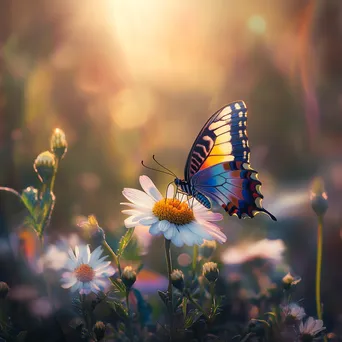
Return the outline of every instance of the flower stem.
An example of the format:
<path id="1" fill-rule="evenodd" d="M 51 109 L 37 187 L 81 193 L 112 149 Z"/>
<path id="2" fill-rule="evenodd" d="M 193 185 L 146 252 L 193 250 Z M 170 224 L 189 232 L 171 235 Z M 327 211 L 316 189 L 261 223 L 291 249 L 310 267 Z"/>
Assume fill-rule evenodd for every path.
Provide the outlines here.
<path id="1" fill-rule="evenodd" d="M 186 295 L 189 301 L 202 313 L 208 322 L 210 322 L 210 318 L 206 312 L 204 310 L 192 297 L 190 293 L 186 293 Z"/>
<path id="2" fill-rule="evenodd" d="M 193 247 L 193 253 L 192 266 L 193 278 L 195 278 L 196 274 L 197 261 L 198 257 L 198 245 L 195 244 Z"/>
<path id="3" fill-rule="evenodd" d="M 111 247 L 109 245 L 105 239 L 103 242 L 103 245 L 107 250 L 110 254 L 117 265 L 120 277 L 121 279 L 122 272 L 120 263 L 120 259 L 115 253 Z"/>
<path id="4" fill-rule="evenodd" d="M 321 302 L 321 278 L 322 260 L 322 256 L 323 234 L 323 216 L 321 215 L 322 216 L 318 216 L 318 221 L 317 242 L 317 252 L 316 273 L 316 305 L 317 315 L 319 319 L 322 319 Z"/>
<path id="5" fill-rule="evenodd" d="M 171 251 L 170 246 L 171 248 L 171 240 L 169 240 L 165 239 L 165 254 L 167 266 L 168 279 L 169 281 L 168 287 L 168 291 L 169 303 L 168 308 L 170 319 L 170 340 L 172 341 L 174 340 L 173 335 L 174 337 L 173 322 L 173 304 L 172 297 L 173 299 L 172 292 L 172 283 L 171 276 L 172 270 Z"/>
<path id="6" fill-rule="evenodd" d="M 210 283 L 210 287 L 211 301 L 212 309 L 213 311 L 216 304 L 215 291 L 215 283 L 213 282 Z"/>
<path id="7" fill-rule="evenodd" d="M 169 282 L 168 287 L 168 293 L 170 301 L 172 302 L 172 284 L 171 275 L 172 271 L 171 252 L 170 246 L 172 241 L 165 239 L 165 254 L 167 265 L 168 278 Z"/>

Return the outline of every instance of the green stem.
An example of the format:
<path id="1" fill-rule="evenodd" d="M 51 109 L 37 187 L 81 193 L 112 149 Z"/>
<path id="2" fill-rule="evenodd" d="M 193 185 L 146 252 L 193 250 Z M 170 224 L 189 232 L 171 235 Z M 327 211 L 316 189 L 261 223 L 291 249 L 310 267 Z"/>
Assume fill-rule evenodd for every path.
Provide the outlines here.
<path id="1" fill-rule="evenodd" d="M 58 169 L 59 163 L 59 158 L 56 158 L 55 163 L 54 172 L 53 176 L 51 180 L 50 187 L 51 191 L 53 192 L 55 181 Z"/>
<path id="2" fill-rule="evenodd" d="M 103 245 L 107 250 L 113 259 L 116 264 L 117 265 L 120 277 L 121 279 L 122 272 L 120 262 L 120 257 L 116 255 L 112 248 L 109 245 L 105 239 L 103 242 Z"/>
<path id="3" fill-rule="evenodd" d="M 213 310 L 216 304 L 215 289 L 215 283 L 213 282 L 210 283 L 210 288 L 211 300 L 212 310 Z"/>
<path id="4" fill-rule="evenodd" d="M 193 279 L 194 279 L 196 275 L 197 261 L 198 257 L 199 249 L 198 245 L 195 244 L 193 247 L 193 254 L 192 265 Z"/>
<path id="5" fill-rule="evenodd" d="M 317 242 L 317 252 L 316 273 L 316 305 L 317 315 L 319 319 L 322 319 L 321 302 L 321 278 L 322 260 L 322 256 L 323 234 L 323 218 L 322 216 L 318 216 L 318 221 Z"/>
<path id="6" fill-rule="evenodd" d="M 170 301 L 172 302 L 172 284 L 171 275 L 172 271 L 171 252 L 170 246 L 172 241 L 165 239 L 165 254 L 167 265 L 168 281 L 169 279 L 168 289 L 168 293 Z"/>
<path id="7" fill-rule="evenodd" d="M 169 281 L 168 287 L 168 291 L 169 303 L 168 308 L 170 319 L 170 340 L 172 341 L 174 340 L 173 335 L 174 337 L 173 320 L 173 304 L 172 297 L 173 299 L 172 292 L 172 283 L 171 276 L 172 270 L 171 251 L 170 246 L 171 248 L 171 240 L 169 240 L 165 239 L 165 254 L 167 266 L 168 279 Z"/>
<path id="8" fill-rule="evenodd" d="M 189 301 L 202 313 L 208 322 L 210 322 L 210 318 L 206 312 L 204 310 L 192 297 L 190 293 L 186 293 L 186 295 Z"/>

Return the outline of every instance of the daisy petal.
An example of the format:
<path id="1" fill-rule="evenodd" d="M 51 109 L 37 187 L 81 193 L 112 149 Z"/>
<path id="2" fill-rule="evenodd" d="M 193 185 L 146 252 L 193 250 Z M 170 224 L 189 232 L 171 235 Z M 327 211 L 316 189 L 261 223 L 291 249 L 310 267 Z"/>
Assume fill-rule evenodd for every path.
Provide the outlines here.
<path id="1" fill-rule="evenodd" d="M 154 201 L 158 201 L 162 199 L 163 198 L 161 194 L 154 184 L 150 178 L 144 175 L 143 175 L 139 177 L 140 184 L 143 189 Z"/>
<path id="2" fill-rule="evenodd" d="M 204 220 L 205 221 L 209 221 L 213 222 L 216 221 L 220 221 L 223 219 L 223 215 L 219 213 L 215 213 L 208 210 L 202 211 L 204 210 L 194 210 L 194 214 L 196 219 L 200 221 Z"/>
<path id="3" fill-rule="evenodd" d="M 159 222 L 159 229 L 161 232 L 165 232 L 169 229 L 171 224 L 170 222 L 166 220 L 163 220 Z"/>
<path id="4" fill-rule="evenodd" d="M 172 240 L 171 240 L 174 245 L 178 247 L 182 247 L 184 243 L 179 233 L 176 233 L 172 238 Z"/>
<path id="5" fill-rule="evenodd" d="M 170 184 L 167 189 L 167 198 L 172 198 L 174 197 L 174 193 L 175 193 L 173 184 Z"/>
<path id="6" fill-rule="evenodd" d="M 151 225 L 150 229 L 149 230 L 150 234 L 153 235 L 160 235 L 161 231 L 160 233 L 159 223 L 160 223 L 159 221 Z"/>
<path id="7" fill-rule="evenodd" d="M 153 215 L 145 217 L 144 218 L 139 221 L 139 223 L 142 225 L 146 225 L 144 226 L 150 225 L 157 222 L 159 219 Z"/>
<path id="8" fill-rule="evenodd" d="M 171 240 L 176 233 L 178 232 L 176 226 L 173 224 L 169 224 L 169 229 L 165 231 L 164 232 L 164 237 L 169 240 Z"/>
<path id="9" fill-rule="evenodd" d="M 145 208 L 151 209 L 155 202 L 151 197 L 144 192 L 140 190 L 128 188 L 125 188 L 122 193 L 126 198 L 134 204 L 141 206 Z"/>
<path id="10" fill-rule="evenodd" d="M 73 278 L 69 280 L 69 281 L 62 284 L 61 287 L 66 289 L 70 288 L 76 284 L 77 280 L 76 278 Z"/>

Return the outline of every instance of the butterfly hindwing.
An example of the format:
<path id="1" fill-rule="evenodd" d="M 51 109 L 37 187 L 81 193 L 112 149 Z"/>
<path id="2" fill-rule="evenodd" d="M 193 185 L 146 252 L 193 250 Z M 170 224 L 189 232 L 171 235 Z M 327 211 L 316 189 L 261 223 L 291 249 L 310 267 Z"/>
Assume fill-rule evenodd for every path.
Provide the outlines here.
<path id="1" fill-rule="evenodd" d="M 277 220 L 274 216 L 262 207 L 262 203 L 263 196 L 261 192 L 261 183 L 258 179 L 257 171 L 253 170 L 248 163 L 238 162 L 233 161 L 231 162 L 226 162 L 215 165 L 200 171 L 194 175 L 192 181 L 195 189 L 213 201 L 221 205 L 226 212 L 230 215 L 235 215 L 240 218 L 247 217 L 253 217 L 258 213 L 263 212 L 270 216 L 273 220 Z"/>
<path id="2" fill-rule="evenodd" d="M 189 154 L 185 168 L 185 180 L 188 180 L 195 175 L 198 171 L 203 170 L 211 166 L 224 162 L 234 161 L 249 162 L 249 158 L 250 150 L 248 144 L 248 139 L 246 130 L 247 120 L 247 107 L 243 101 L 237 101 L 227 105 L 216 112 L 206 123 L 197 137 Z"/>

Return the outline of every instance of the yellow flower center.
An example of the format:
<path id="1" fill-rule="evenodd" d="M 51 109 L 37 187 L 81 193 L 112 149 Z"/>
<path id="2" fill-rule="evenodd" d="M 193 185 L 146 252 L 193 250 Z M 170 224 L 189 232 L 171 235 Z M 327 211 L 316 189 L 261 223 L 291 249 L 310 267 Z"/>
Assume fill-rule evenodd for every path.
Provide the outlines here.
<path id="1" fill-rule="evenodd" d="M 166 220 L 171 223 L 178 225 L 182 225 L 190 223 L 194 220 L 194 214 L 192 209 L 190 209 L 187 203 L 179 201 L 178 199 L 163 199 L 157 202 L 156 202 L 152 210 L 153 214 L 161 220 Z"/>
<path id="2" fill-rule="evenodd" d="M 81 264 L 81 265 L 77 267 L 74 271 L 76 277 L 79 281 L 84 283 L 89 282 L 93 280 L 95 275 L 95 272 L 92 267 L 91 267 L 87 264 Z"/>

